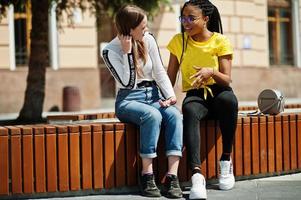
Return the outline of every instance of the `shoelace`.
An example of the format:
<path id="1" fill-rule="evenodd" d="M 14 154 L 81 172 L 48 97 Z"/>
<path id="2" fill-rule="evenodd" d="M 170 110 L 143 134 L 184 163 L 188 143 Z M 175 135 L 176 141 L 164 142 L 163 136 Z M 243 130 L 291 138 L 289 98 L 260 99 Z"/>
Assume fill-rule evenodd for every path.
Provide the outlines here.
<path id="1" fill-rule="evenodd" d="M 174 188 L 179 188 L 178 181 L 174 180 L 171 180 L 170 182 L 170 186 Z"/>
<path id="2" fill-rule="evenodd" d="M 146 183 L 147 187 L 154 188 L 156 187 L 154 180 L 153 181 L 152 177 L 147 177 L 147 179 Z"/>

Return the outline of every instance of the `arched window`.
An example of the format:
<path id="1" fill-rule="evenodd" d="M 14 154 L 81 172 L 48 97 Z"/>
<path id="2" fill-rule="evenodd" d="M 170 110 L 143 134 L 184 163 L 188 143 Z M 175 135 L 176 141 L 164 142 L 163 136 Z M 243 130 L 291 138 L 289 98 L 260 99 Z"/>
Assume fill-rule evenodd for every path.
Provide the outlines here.
<path id="1" fill-rule="evenodd" d="M 292 28 L 292 8 L 290 0 L 268 0 L 268 21 L 269 43 L 269 59 L 271 65 L 294 65 L 293 50 L 293 44 L 292 39 L 293 41 Z"/>

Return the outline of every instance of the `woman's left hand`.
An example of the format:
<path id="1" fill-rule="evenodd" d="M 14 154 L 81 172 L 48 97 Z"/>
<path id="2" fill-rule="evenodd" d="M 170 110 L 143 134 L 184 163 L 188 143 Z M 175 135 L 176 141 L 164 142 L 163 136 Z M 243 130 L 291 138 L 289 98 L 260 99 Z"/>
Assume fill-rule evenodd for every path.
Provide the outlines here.
<path id="1" fill-rule="evenodd" d="M 192 79 L 194 78 L 194 81 L 190 84 L 194 87 L 197 88 L 199 88 L 206 83 L 209 78 L 212 77 L 213 73 L 213 68 L 203 67 L 194 66 L 192 67 L 198 71 L 193 75 L 189 78 Z"/>
<path id="2" fill-rule="evenodd" d="M 161 107 L 168 107 L 175 104 L 177 101 L 176 97 L 172 96 L 174 97 L 171 97 L 166 100 L 159 100 L 159 103 Z"/>

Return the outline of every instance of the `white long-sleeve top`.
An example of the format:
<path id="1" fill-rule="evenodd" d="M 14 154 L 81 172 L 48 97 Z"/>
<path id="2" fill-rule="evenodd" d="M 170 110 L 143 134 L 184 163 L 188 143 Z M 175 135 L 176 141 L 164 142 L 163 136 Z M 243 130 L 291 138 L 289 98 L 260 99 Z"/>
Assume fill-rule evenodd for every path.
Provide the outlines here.
<path id="1" fill-rule="evenodd" d="M 137 88 L 137 83 L 144 81 L 151 81 L 155 80 L 160 89 L 163 94 L 163 96 L 167 99 L 175 95 L 172 85 L 163 66 L 158 46 L 155 39 L 153 35 L 149 33 L 145 33 L 143 40 L 146 46 L 147 52 L 148 53 L 145 65 L 141 68 L 143 72 L 143 77 L 138 78 L 135 68 L 133 60 L 133 53 L 124 54 L 122 49 L 120 40 L 116 37 L 103 49 L 102 53 L 102 57 L 106 65 L 115 79 L 117 83 L 118 88 L 135 89 Z M 143 63 L 142 61 L 140 62 L 138 63 Z"/>

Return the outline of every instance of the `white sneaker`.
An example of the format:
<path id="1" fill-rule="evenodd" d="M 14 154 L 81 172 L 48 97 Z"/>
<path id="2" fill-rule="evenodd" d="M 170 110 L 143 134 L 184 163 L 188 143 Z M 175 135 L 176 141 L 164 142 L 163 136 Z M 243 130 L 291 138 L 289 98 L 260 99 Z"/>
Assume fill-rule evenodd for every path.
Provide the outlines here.
<path id="1" fill-rule="evenodd" d="M 230 161 L 220 161 L 219 166 L 219 174 L 218 178 L 219 184 L 219 188 L 222 190 L 229 190 L 233 188 L 235 183 L 235 180 L 233 172 L 233 166 L 231 158 Z"/>
<path id="2" fill-rule="evenodd" d="M 199 173 L 196 173 L 191 177 L 192 185 L 190 192 L 189 199 L 207 199 L 206 184 L 206 183 L 205 179 L 203 175 Z"/>

